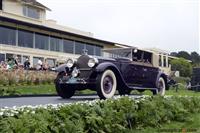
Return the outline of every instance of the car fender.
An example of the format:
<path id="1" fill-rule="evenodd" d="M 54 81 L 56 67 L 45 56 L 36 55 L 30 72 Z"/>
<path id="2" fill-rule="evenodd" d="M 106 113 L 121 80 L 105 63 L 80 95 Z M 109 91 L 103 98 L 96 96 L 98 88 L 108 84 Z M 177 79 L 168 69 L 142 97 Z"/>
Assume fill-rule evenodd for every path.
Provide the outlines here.
<path id="1" fill-rule="evenodd" d="M 114 68 L 119 72 L 120 72 L 116 65 L 110 62 L 105 62 L 103 63 L 102 63 L 96 66 L 96 72 L 102 73 L 103 72 L 107 69 L 110 68 Z"/>
<path id="2" fill-rule="evenodd" d="M 59 73 L 61 72 L 65 72 L 66 73 L 67 72 L 67 68 L 68 68 L 66 64 L 63 64 L 61 65 L 57 67 L 56 67 L 55 71 Z"/>
<path id="3" fill-rule="evenodd" d="M 111 70 L 115 73 L 118 83 L 119 87 L 124 87 L 128 88 L 127 84 L 126 84 L 122 75 L 120 71 L 116 65 L 112 63 L 108 62 L 105 62 L 100 64 L 96 67 L 96 71 L 98 74 L 96 75 L 103 73 L 106 69 L 110 69 Z"/>

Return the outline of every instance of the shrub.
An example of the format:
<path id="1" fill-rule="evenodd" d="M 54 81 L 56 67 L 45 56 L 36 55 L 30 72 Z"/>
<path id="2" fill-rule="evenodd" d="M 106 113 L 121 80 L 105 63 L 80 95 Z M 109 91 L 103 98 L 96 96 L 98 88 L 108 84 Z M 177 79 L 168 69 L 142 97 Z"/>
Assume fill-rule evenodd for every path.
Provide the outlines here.
<path id="1" fill-rule="evenodd" d="M 1 86 L 0 89 L 0 96 L 14 95 L 18 95 L 19 94 L 15 88 L 6 86 Z"/>
<path id="2" fill-rule="evenodd" d="M 188 77 L 174 77 L 173 79 L 178 83 L 183 83 L 181 84 L 185 85 L 192 80 Z"/>
<path id="3" fill-rule="evenodd" d="M 174 71 L 179 71 L 181 76 L 184 77 L 190 77 L 192 73 L 192 66 L 189 62 L 182 58 L 178 59 L 175 59 L 171 61 L 172 69 Z"/>
<path id="4" fill-rule="evenodd" d="M 28 85 L 34 84 L 36 85 L 49 83 L 48 84 L 54 83 L 53 82 L 56 76 L 56 73 L 52 72 L 44 71 L 31 71 L 17 70 L 13 70 L 11 71 L 0 71 L 1 76 L 0 77 L 0 86 L 5 86 L 22 85 Z"/>
<path id="5" fill-rule="evenodd" d="M 119 99 L 111 99 L 103 101 L 98 100 L 96 101 L 78 103 L 67 105 L 46 106 L 43 108 L 38 108 L 34 109 L 28 108 L 9 110 L 0 111 L 0 132 L 14 132 L 18 133 L 25 132 L 44 132 L 48 133 L 53 132 L 57 133 L 61 132 L 65 133 L 78 132 L 93 133 L 106 132 L 110 133 L 114 132 L 118 133 L 125 132 L 129 129 L 142 129 L 148 127 L 154 127 L 159 128 L 162 123 L 169 123 L 172 121 L 180 121 L 178 122 L 190 121 L 189 115 L 193 113 L 200 113 L 200 98 L 196 97 L 151 97 L 136 99 L 136 100 L 128 97 L 124 97 Z"/>

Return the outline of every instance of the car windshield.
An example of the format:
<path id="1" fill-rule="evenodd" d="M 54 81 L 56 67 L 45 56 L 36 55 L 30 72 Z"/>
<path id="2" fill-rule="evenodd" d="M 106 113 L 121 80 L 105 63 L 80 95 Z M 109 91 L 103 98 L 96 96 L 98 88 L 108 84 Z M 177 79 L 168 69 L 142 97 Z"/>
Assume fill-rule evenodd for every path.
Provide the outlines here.
<path id="1" fill-rule="evenodd" d="M 104 57 L 115 58 L 123 58 L 132 59 L 132 55 L 131 52 L 132 54 L 132 49 L 130 48 L 117 48 L 115 49 L 105 49 L 103 50 L 104 54 Z"/>

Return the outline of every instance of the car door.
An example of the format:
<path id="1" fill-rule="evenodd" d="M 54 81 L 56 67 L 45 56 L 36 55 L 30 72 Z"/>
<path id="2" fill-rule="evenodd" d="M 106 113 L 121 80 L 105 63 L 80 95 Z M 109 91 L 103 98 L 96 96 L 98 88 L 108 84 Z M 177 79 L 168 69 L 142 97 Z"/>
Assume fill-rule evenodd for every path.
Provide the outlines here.
<path id="1" fill-rule="evenodd" d="M 150 65 L 144 64 L 143 69 L 144 76 L 143 79 L 143 87 L 148 87 L 152 88 L 155 87 L 155 82 L 157 78 L 158 72 L 158 68 L 156 68 Z"/>
<path id="2" fill-rule="evenodd" d="M 153 64 L 152 61 L 153 57 L 152 53 L 144 51 L 143 58 L 143 75 L 144 73 L 143 82 L 143 86 L 146 87 L 155 87 L 155 82 L 157 78 L 158 72 L 158 68 L 154 67 L 153 68 Z"/>
<path id="3" fill-rule="evenodd" d="M 135 76 L 133 77 L 130 84 L 134 86 L 142 86 L 142 85 L 144 81 L 144 76 L 145 76 L 143 72 L 143 66 L 142 62 L 134 62 L 131 64 L 132 74 L 133 75 Z"/>
<path id="4" fill-rule="evenodd" d="M 143 55 L 142 51 L 136 51 L 138 52 L 133 54 L 133 59 L 134 57 L 133 61 L 131 61 L 127 63 L 128 62 L 123 62 L 121 66 L 121 70 L 125 81 L 129 86 L 142 86 L 142 85 L 144 78 L 143 68 L 142 57 L 142 53 Z"/>

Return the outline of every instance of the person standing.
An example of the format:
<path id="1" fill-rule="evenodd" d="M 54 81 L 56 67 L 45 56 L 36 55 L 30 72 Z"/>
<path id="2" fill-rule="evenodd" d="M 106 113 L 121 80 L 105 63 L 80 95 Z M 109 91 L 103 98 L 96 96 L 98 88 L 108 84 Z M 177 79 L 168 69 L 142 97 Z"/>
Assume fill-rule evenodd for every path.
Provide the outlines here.
<path id="1" fill-rule="evenodd" d="M 45 70 L 45 71 L 49 69 L 49 65 L 46 59 L 45 60 L 43 63 L 43 70 Z"/>
<path id="2" fill-rule="evenodd" d="M 24 63 L 24 68 L 25 70 L 29 70 L 30 66 L 30 62 L 28 58 L 27 57 Z"/>
<path id="3" fill-rule="evenodd" d="M 14 56 L 13 59 L 14 57 L 15 67 L 19 68 L 18 67 L 19 63 L 19 59 L 18 56 Z"/>
<path id="4" fill-rule="evenodd" d="M 42 67 L 43 63 L 39 57 L 39 60 L 38 60 L 36 69 L 38 70 L 42 70 Z"/>

